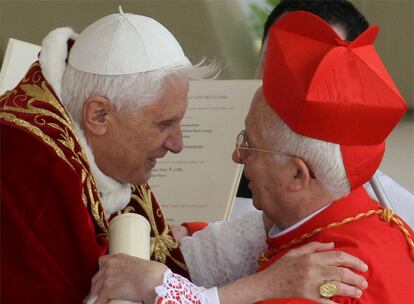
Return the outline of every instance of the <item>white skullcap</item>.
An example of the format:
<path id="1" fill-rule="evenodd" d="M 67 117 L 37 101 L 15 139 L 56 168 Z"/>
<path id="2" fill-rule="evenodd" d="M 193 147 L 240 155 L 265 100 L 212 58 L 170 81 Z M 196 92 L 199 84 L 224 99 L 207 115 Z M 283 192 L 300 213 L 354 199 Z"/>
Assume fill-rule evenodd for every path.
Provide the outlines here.
<path id="1" fill-rule="evenodd" d="M 191 64 L 185 55 L 181 47 L 175 38 L 167 29 L 154 19 L 148 17 L 132 14 L 124 14 L 120 7 L 120 13 L 107 16 L 102 18 L 88 26 L 80 35 L 76 40 L 70 51 L 69 58 L 70 65 L 76 69 L 85 72 L 104 75 L 123 75 Z"/>

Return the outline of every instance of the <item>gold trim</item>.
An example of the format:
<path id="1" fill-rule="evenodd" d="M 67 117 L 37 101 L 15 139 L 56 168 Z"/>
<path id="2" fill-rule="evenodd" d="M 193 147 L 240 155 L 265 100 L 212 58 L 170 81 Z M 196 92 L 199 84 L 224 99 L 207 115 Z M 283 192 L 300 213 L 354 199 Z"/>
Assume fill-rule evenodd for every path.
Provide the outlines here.
<path id="1" fill-rule="evenodd" d="M 142 198 L 141 198 L 135 194 L 131 194 L 131 199 L 135 200 L 142 208 L 146 214 L 149 220 L 155 236 L 151 238 L 151 255 L 154 255 L 154 259 L 165 264 L 167 257 L 172 259 L 177 265 L 187 271 L 186 265 L 177 260 L 171 255 L 170 251 L 178 248 L 178 242 L 174 238 L 169 235 L 169 227 L 162 213 L 161 209 L 157 209 L 157 216 L 163 217 L 164 231 L 160 234 L 155 220 L 154 215 L 152 204 L 151 189 L 147 188 L 146 184 L 139 186 L 132 186 L 132 193 L 136 190 L 138 191 Z"/>
<path id="2" fill-rule="evenodd" d="M 49 89 L 47 86 L 46 81 L 42 81 L 41 84 L 41 88 L 37 85 L 25 84 L 23 84 L 20 86 L 25 93 L 29 96 L 35 99 L 48 102 L 49 103 L 57 109 L 62 115 L 66 121 L 70 122 L 71 120 L 68 115 L 66 111 L 61 104 L 55 97 L 52 92 L 51 93 Z"/>
<path id="3" fill-rule="evenodd" d="M 7 105 L 5 104 L 3 108 L 6 111 L 11 111 L 20 113 L 39 114 L 33 119 L 40 125 L 45 124 L 45 121 L 41 122 L 37 121 L 40 117 L 39 116 L 53 117 L 52 118 L 58 121 L 63 125 L 70 129 L 73 129 L 71 122 L 71 120 L 66 112 L 60 104 L 54 97 L 47 87 L 45 81 L 42 82 L 42 87 L 37 86 L 39 85 L 25 84 L 20 86 L 27 95 L 18 95 L 14 96 L 12 101 L 15 106 Z M 34 106 L 32 102 L 39 101 L 44 102 L 53 106 L 63 117 L 63 118 L 57 114 L 51 111 L 41 108 Z M 31 97 L 26 103 L 26 108 L 22 107 L 17 104 L 17 98 L 26 98 Z M 49 100 L 45 98 L 51 98 Z"/>
<path id="4" fill-rule="evenodd" d="M 57 155 L 63 160 L 74 170 L 75 170 L 73 166 L 67 159 L 62 151 L 51 138 L 41 131 L 39 128 L 32 125 L 28 122 L 24 120 L 17 118 L 14 114 L 2 112 L 0 114 L 0 119 L 4 119 L 5 121 L 13 123 L 17 125 L 26 129 L 37 136 L 41 139 L 54 150 Z"/>
<path id="5" fill-rule="evenodd" d="M 128 206 L 124 209 L 123 213 L 135 213 L 136 211 L 135 207 L 131 206 Z"/>
<path id="6" fill-rule="evenodd" d="M 107 233 L 107 224 L 105 216 L 104 210 L 105 209 L 101 208 L 102 212 L 99 212 L 99 205 L 100 201 L 95 201 L 93 194 L 92 187 L 91 177 L 90 174 L 87 178 L 86 183 L 88 191 L 90 204 L 91 204 L 91 210 L 92 214 L 96 221 L 98 225 L 102 230 L 105 233 Z"/>
<path id="7" fill-rule="evenodd" d="M 315 235 L 320 233 L 329 229 L 338 227 L 354 221 L 374 215 L 379 215 L 381 220 L 387 222 L 391 222 L 397 225 L 397 226 L 403 234 L 409 246 L 412 259 L 414 259 L 414 243 L 411 237 L 409 232 L 399 218 L 395 215 L 393 211 L 387 208 L 383 209 L 374 209 L 364 212 L 358 214 L 352 217 L 348 217 L 340 221 L 334 222 L 326 226 L 321 227 L 317 228 L 310 232 L 304 234 L 298 238 L 294 239 L 287 243 L 283 245 L 276 248 L 272 248 L 262 253 L 258 260 L 259 265 L 263 265 L 264 263 L 268 262 L 271 257 L 275 254 L 282 250 L 287 249 L 295 245 L 299 244 Z"/>
<path id="8" fill-rule="evenodd" d="M 107 231 L 107 224 L 103 206 L 100 201 L 99 194 L 96 194 L 97 200 L 95 200 L 93 188 L 97 191 L 96 181 L 90 171 L 87 167 L 89 163 L 81 145 L 78 144 L 80 152 L 75 151 L 76 143 L 80 143 L 73 125 L 72 121 L 67 112 L 48 87 L 46 81 L 41 81 L 42 75 L 40 71 L 30 76 L 26 77 L 24 81 L 32 81 L 39 84 L 20 84 L 19 87 L 23 90 L 25 94 L 17 95 L 18 90 L 9 91 L 0 97 L 1 102 L 9 100 L 10 105 L 4 103 L 2 107 L 4 111 L 29 114 L 34 115 L 33 121 L 40 126 L 47 125 L 59 131 L 60 138 L 56 141 L 44 133 L 36 126 L 25 120 L 17 118 L 13 113 L 0 113 L 0 117 L 7 121 L 12 122 L 19 126 L 23 127 L 42 139 L 45 143 L 53 148 L 56 154 L 68 164 L 72 169 L 76 171 L 73 163 L 68 160 L 63 152 L 59 143 L 72 152 L 71 161 L 77 162 L 81 168 L 82 194 L 82 202 L 90 211 L 97 224 L 105 234 Z M 42 108 L 35 106 L 33 102 L 43 102 L 55 109 L 58 113 Z M 57 123 L 49 122 L 46 118 L 54 119 Z M 24 102 L 25 107 L 19 105 L 19 102 Z M 88 197 L 90 204 L 89 209 L 88 207 Z M 11 96 L 13 92 L 16 96 Z M 31 68 L 37 65 L 35 63 Z"/>

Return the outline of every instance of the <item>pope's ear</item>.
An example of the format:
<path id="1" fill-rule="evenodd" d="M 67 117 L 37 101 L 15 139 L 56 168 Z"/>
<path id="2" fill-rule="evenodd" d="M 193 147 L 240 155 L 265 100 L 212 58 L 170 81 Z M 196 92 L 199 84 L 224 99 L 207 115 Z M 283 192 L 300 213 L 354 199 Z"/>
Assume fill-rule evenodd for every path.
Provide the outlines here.
<path id="1" fill-rule="evenodd" d="M 111 110 L 111 105 L 108 99 L 100 96 L 91 96 L 86 99 L 83 106 L 83 125 L 86 131 L 96 136 L 101 136 L 106 134 L 108 128 L 109 120 L 109 114 Z"/>

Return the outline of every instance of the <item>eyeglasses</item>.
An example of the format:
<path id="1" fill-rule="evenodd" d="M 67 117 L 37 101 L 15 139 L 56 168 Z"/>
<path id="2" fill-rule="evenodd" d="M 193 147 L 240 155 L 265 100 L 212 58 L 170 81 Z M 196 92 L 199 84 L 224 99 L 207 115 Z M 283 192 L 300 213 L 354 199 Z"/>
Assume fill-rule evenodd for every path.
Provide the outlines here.
<path id="1" fill-rule="evenodd" d="M 248 139 L 246 130 L 242 130 L 238 135 L 236 139 L 236 143 L 235 147 L 237 155 L 239 159 L 243 159 L 242 151 L 245 150 L 255 151 L 260 152 L 269 153 L 287 156 L 294 156 L 289 154 L 277 151 L 266 150 L 262 149 L 253 148 L 249 147 Z"/>
<path id="2" fill-rule="evenodd" d="M 297 156 L 290 154 L 278 151 L 276 151 L 261 149 L 253 148 L 249 147 L 248 139 L 246 130 L 242 130 L 238 135 L 236 138 L 236 142 L 235 147 L 238 159 L 240 160 L 244 159 L 242 151 L 255 151 L 259 152 L 270 153 L 279 155 L 284 156 L 294 157 L 298 158 Z M 307 163 L 303 160 L 305 163 L 309 171 L 311 178 L 315 178 L 315 176 L 312 170 Z"/>

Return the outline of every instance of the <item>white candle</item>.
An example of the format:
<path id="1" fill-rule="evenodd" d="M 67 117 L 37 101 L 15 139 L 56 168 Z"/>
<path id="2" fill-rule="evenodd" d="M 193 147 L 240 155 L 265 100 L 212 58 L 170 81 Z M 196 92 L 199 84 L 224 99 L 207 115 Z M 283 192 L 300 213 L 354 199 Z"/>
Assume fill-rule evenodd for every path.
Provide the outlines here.
<path id="1" fill-rule="evenodd" d="M 147 219 L 138 214 L 132 213 L 124 213 L 126 214 L 121 214 L 112 219 L 109 225 L 109 254 L 122 253 L 148 260 L 150 259 L 150 235 L 151 227 Z"/>
<path id="2" fill-rule="evenodd" d="M 109 254 L 122 253 L 148 260 L 150 259 L 150 235 L 151 227 L 147 219 L 140 215 L 133 213 L 124 213 L 126 214 L 121 214 L 112 219 L 109 225 Z M 126 304 L 132 302 L 119 300 L 111 300 L 109 304 Z"/>

